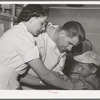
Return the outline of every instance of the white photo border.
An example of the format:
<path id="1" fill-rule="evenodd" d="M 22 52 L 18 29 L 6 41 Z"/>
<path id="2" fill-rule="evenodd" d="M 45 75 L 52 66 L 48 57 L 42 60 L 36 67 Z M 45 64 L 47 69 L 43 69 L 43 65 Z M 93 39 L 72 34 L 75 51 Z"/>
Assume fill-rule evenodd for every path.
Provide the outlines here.
<path id="1" fill-rule="evenodd" d="M 71 90 L 0 90 L 0 99 L 69 99 L 67 100 L 72 99 L 80 99 L 78 100 L 85 99 L 99 99 L 100 97 L 100 92 L 99 90 L 93 91 L 95 90 L 89 91 L 91 90 L 85 91 L 87 90 L 81 91 L 83 90 L 78 91 L 80 90 L 73 90 L 75 91 Z M 62 1 L 64 2 L 60 1 L 26 1 L 22 0 L 24 1 L 19 2 L 21 1 L 8 1 L 10 2 L 6 1 L 5 2 L 1 1 L 3 2 L 0 1 L 1 4 L 31 4 L 29 3 L 38 4 L 66 4 L 64 3 L 71 4 L 93 4 L 97 5 L 95 4 L 100 4 L 100 1 Z"/>

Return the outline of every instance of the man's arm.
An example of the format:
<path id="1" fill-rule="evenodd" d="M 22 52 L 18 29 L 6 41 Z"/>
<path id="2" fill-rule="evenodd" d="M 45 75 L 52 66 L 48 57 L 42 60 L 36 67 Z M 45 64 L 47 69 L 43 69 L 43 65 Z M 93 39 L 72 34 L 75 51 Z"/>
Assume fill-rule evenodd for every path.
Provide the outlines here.
<path id="1" fill-rule="evenodd" d="M 42 63 L 40 59 L 35 59 L 31 61 L 30 60 L 29 64 L 32 68 L 38 75 L 41 80 L 48 84 L 59 88 L 66 89 L 72 89 L 73 87 L 73 85 L 70 81 L 70 83 L 62 79 L 61 79 L 57 76 L 51 71 L 46 68 Z"/>

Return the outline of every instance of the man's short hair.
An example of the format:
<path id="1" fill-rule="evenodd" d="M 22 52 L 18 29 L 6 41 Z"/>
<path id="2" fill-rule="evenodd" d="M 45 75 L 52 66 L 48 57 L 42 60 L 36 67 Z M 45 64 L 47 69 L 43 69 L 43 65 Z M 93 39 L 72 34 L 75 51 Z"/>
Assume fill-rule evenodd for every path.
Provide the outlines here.
<path id="1" fill-rule="evenodd" d="M 63 29 L 66 33 L 66 30 L 68 34 L 67 35 L 71 38 L 75 36 L 77 36 L 79 39 L 79 43 L 83 42 L 85 39 L 85 31 L 82 25 L 80 25 L 82 24 L 76 21 L 70 21 L 66 23 L 62 26 L 62 31 Z"/>

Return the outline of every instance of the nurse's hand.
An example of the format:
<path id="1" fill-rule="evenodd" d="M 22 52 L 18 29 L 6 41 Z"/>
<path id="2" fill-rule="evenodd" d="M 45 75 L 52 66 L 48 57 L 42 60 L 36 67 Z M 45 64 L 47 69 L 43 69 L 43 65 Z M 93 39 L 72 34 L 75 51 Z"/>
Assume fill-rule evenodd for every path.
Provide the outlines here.
<path id="1" fill-rule="evenodd" d="M 59 72 L 53 71 L 52 71 L 54 74 L 60 78 L 62 78 L 61 74 Z"/>
<path id="2" fill-rule="evenodd" d="M 68 76 L 64 74 L 61 75 L 62 77 L 65 81 L 69 80 Z"/>
<path id="3" fill-rule="evenodd" d="M 64 74 L 61 75 L 59 72 L 53 71 L 55 75 L 64 80 L 67 81 L 69 78 Z"/>

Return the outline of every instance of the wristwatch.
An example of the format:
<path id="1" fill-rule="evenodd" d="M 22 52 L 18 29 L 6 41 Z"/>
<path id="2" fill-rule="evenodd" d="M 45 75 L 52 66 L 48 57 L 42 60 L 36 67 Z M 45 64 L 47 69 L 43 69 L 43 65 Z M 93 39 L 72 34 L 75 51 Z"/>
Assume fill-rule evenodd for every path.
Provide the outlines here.
<path id="1" fill-rule="evenodd" d="M 41 82 L 40 80 L 40 86 L 44 85 L 43 84 L 42 80 Z"/>

